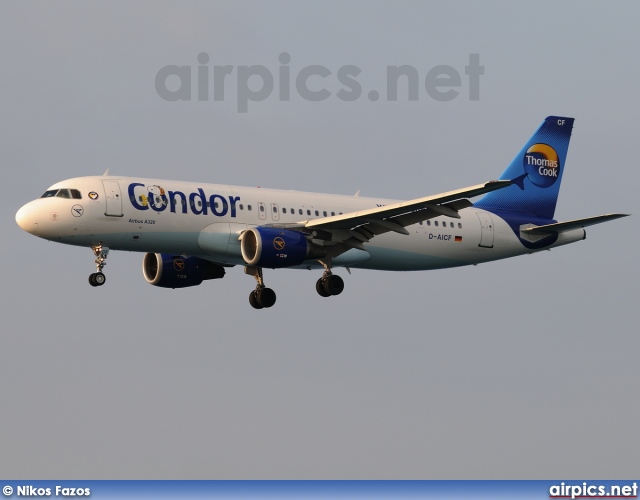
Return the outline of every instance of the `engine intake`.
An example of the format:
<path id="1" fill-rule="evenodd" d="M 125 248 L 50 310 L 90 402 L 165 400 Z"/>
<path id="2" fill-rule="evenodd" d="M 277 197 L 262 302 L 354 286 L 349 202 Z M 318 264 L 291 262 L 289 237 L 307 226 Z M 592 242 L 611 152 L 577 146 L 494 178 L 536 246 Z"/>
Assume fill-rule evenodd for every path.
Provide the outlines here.
<path id="1" fill-rule="evenodd" d="M 255 227 L 244 232 L 241 237 L 241 254 L 247 265 L 271 268 L 284 268 L 299 265 L 305 260 L 311 258 L 318 258 L 325 255 L 320 248 L 315 247 L 307 241 L 304 234 L 294 231 L 261 227 Z"/>
<path id="2" fill-rule="evenodd" d="M 225 270 L 223 267 L 206 260 L 195 257 L 188 257 L 176 255 L 153 253 L 148 253 L 144 256 L 143 263 L 143 274 L 146 281 L 152 285 L 167 288 L 181 288 L 199 285 L 205 280 L 223 278 L 225 274 Z"/>

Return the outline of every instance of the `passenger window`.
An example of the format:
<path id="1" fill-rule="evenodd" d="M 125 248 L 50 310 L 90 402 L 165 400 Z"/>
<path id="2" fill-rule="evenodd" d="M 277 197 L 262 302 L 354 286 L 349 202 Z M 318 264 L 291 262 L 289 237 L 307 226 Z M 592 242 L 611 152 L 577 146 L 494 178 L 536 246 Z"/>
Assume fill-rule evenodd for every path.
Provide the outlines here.
<path id="1" fill-rule="evenodd" d="M 299 215 L 303 215 L 303 210 L 301 209 L 299 209 Z"/>
<path id="2" fill-rule="evenodd" d="M 243 204 L 239 204 L 239 209 L 242 210 L 243 210 Z"/>
<path id="3" fill-rule="evenodd" d="M 462 228 L 462 224 L 460 223 L 458 223 L 458 228 L 462 229 L 460 228 Z"/>
<path id="4" fill-rule="evenodd" d="M 438 224 L 438 221 L 436 221 L 438 220 L 434 221 L 434 224 L 437 228 Z"/>
<path id="5" fill-rule="evenodd" d="M 331 216 L 335 216 L 335 212 L 332 211 L 331 214 Z"/>
<path id="6" fill-rule="evenodd" d="M 307 210 L 307 215 L 310 216 L 311 215 L 311 211 L 309 210 Z"/>
<path id="7" fill-rule="evenodd" d="M 327 216 L 327 212 L 325 211 L 323 211 L 323 216 L 326 217 Z"/>
<path id="8" fill-rule="evenodd" d="M 319 211 L 317 210 L 315 210 L 315 215 L 318 216 L 319 216 Z"/>
<path id="9" fill-rule="evenodd" d="M 287 209 L 284 207 L 283 206 L 282 211 L 285 215 L 287 213 Z M 275 211 L 275 206 L 274 209 Z"/>
<path id="10" fill-rule="evenodd" d="M 431 225 L 431 221 L 429 220 L 427 220 L 427 226 L 430 226 Z"/>
<path id="11" fill-rule="evenodd" d="M 249 211 L 252 211 L 252 206 L 249 204 L 247 207 L 248 212 Z"/>
<path id="12" fill-rule="evenodd" d="M 265 211 L 265 209 L 263 205 L 260 205 L 259 208 L 260 211 L 263 212 Z"/>

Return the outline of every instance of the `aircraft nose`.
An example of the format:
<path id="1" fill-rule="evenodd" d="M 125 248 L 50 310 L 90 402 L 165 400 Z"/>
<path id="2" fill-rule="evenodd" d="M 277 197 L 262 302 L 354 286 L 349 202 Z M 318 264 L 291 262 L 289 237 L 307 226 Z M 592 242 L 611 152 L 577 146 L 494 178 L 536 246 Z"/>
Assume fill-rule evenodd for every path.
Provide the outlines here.
<path id="1" fill-rule="evenodd" d="M 33 207 L 32 203 L 28 203 L 19 209 L 15 216 L 17 224 L 21 227 L 20 228 L 29 233 L 35 235 L 38 230 L 38 221 L 36 212 Z"/>

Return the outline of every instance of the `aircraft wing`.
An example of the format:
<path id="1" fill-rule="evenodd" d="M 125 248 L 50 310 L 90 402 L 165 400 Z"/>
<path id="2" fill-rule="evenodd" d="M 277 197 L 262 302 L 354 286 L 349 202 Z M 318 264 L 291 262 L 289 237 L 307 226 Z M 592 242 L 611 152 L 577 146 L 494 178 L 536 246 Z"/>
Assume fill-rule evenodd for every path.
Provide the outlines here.
<path id="1" fill-rule="evenodd" d="M 477 196 L 509 186 L 514 181 L 490 181 L 490 182 L 426 197 L 349 213 L 305 221 L 294 224 L 269 224 L 270 227 L 280 227 L 304 232 L 309 234 L 312 243 L 325 247 L 336 247 L 332 253 L 334 257 L 352 248 L 366 250 L 363 244 L 375 236 L 391 231 L 406 235 L 410 234 L 404 227 L 435 217 L 444 216 L 460 218 L 458 211 L 473 205 L 467 198 Z"/>

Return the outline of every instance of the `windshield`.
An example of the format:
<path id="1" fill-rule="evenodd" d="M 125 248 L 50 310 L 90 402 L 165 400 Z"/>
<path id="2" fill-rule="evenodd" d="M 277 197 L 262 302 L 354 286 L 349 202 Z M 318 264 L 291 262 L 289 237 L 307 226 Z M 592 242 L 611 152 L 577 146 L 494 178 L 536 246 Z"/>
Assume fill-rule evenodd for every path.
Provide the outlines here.
<path id="1" fill-rule="evenodd" d="M 64 189 L 60 189 L 48 190 L 40 197 L 43 198 L 58 197 L 62 198 L 73 199 L 82 199 L 80 191 L 76 189 Z"/>

